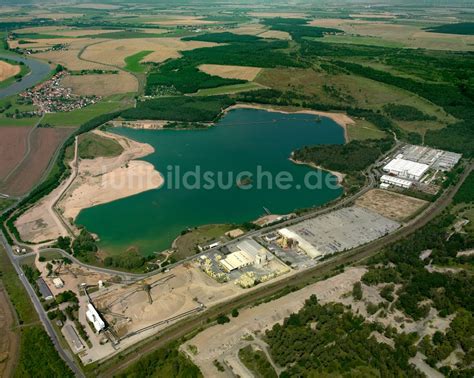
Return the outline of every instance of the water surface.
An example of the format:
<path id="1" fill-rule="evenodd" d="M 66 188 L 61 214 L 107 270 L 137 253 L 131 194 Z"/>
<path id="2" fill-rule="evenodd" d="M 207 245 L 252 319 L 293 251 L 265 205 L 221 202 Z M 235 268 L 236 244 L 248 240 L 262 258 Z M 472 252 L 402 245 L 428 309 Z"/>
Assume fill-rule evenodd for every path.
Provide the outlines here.
<path id="1" fill-rule="evenodd" d="M 325 186 L 319 189 L 297 188 L 298 184 L 303 184 L 305 175 L 314 170 L 306 166 L 294 164 L 288 159 L 292 151 L 305 145 L 324 144 L 340 144 L 344 142 L 343 129 L 333 121 L 323 116 L 319 122 L 313 114 L 288 114 L 252 109 L 237 109 L 229 112 L 214 127 L 204 130 L 138 130 L 122 128 L 113 130 L 117 133 L 141 142 L 150 143 L 156 151 L 143 159 L 154 165 L 165 176 L 165 184 L 161 188 L 84 210 L 79 214 L 77 222 L 100 236 L 102 249 L 114 253 L 120 252 L 131 246 L 137 247 L 145 255 L 168 248 L 179 233 L 188 227 L 214 223 L 240 223 L 253 220 L 264 214 L 264 207 L 276 214 L 285 214 L 300 208 L 322 205 L 338 197 L 342 192 L 341 188 L 329 188 Z M 257 180 L 246 180 L 250 176 L 246 175 L 239 185 L 232 181 L 230 189 L 190 189 L 171 187 L 167 174 L 170 166 L 180 168 L 181 173 L 194 170 L 199 166 L 202 172 L 206 171 L 227 173 L 247 171 L 255 173 L 258 165 L 274 176 L 283 170 L 293 176 L 295 185 L 285 190 L 269 188 L 262 179 L 264 189 L 257 189 Z M 252 189 L 243 189 L 245 183 L 253 185 Z M 326 177 L 330 173 L 322 173 Z"/>
<path id="2" fill-rule="evenodd" d="M 1 53 L 0 58 L 12 60 L 18 62 L 22 62 L 28 66 L 31 72 L 27 75 L 23 77 L 21 81 L 15 81 L 10 85 L 4 88 L 0 88 L 0 99 L 4 98 L 21 93 L 23 91 L 33 86 L 47 78 L 51 70 L 49 65 L 43 62 L 29 58 L 22 57 L 15 55 L 5 53 Z"/>

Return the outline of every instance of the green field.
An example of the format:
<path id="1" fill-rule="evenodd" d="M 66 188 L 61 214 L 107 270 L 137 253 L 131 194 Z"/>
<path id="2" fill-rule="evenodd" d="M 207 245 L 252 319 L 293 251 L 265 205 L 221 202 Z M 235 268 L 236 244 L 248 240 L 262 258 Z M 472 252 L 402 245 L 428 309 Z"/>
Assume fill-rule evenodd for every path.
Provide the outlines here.
<path id="1" fill-rule="evenodd" d="M 342 35 L 327 35 L 322 39 L 320 41 L 331 43 L 351 44 L 371 46 L 376 46 L 394 48 L 403 48 L 405 44 L 397 42 L 385 40 L 381 38 L 377 37 L 362 36 Z"/>
<path id="2" fill-rule="evenodd" d="M 201 89 L 195 94 L 198 96 L 210 96 L 217 95 L 230 94 L 242 92 L 265 88 L 261 85 L 253 82 L 247 82 L 249 83 L 222 86 L 215 88 Z"/>
<path id="3" fill-rule="evenodd" d="M 97 157 L 110 157 L 119 156 L 123 152 L 123 148 L 116 140 L 108 138 L 90 132 L 80 136 L 79 141 L 78 152 L 80 159 L 93 159 Z"/>
<path id="4" fill-rule="evenodd" d="M 62 258 L 63 256 L 62 254 L 56 251 L 41 251 L 40 254 L 41 257 L 46 258 L 44 259 L 48 261 L 53 260 L 57 260 Z"/>
<path id="5" fill-rule="evenodd" d="M 0 100 L 0 126 L 33 126 L 41 119 L 37 116 L 33 117 L 13 118 L 12 116 L 8 117 L 7 115 L 13 115 L 18 112 L 30 112 L 36 110 L 35 106 L 28 104 L 20 104 L 20 96 L 11 96 Z"/>
<path id="6" fill-rule="evenodd" d="M 235 225 L 223 224 L 212 224 L 198 227 L 185 234 L 180 236 L 176 241 L 177 252 L 173 254 L 173 257 L 178 260 L 184 259 L 197 253 L 197 245 L 205 243 L 222 236 L 227 232 L 235 228 Z"/>
<path id="7" fill-rule="evenodd" d="M 15 308 L 19 320 L 21 324 L 28 324 L 36 322 L 39 320 L 38 316 L 30 300 L 28 295 L 21 282 L 4 249 L 0 245 L 0 267 L 1 279 L 4 285 L 12 303 Z"/>
<path id="8" fill-rule="evenodd" d="M 140 73 L 145 71 L 145 66 L 140 63 L 140 61 L 148 55 L 154 51 L 149 50 L 145 50 L 143 51 L 142 51 L 127 57 L 124 60 L 126 65 L 125 68 L 126 70 L 137 73 Z"/>
<path id="9" fill-rule="evenodd" d="M 387 134 L 383 131 L 379 129 L 369 122 L 364 120 L 357 120 L 355 124 L 351 124 L 347 126 L 347 129 L 349 140 L 355 140 L 376 139 L 380 139 L 386 137 Z"/>
<path id="10" fill-rule="evenodd" d="M 14 199 L 4 198 L 0 198 L 0 213 L 7 208 L 12 205 L 15 201 Z"/>
<path id="11" fill-rule="evenodd" d="M 78 127 L 88 121 L 102 114 L 116 111 L 122 109 L 127 106 L 123 101 L 107 98 L 95 104 L 76 110 L 70 112 L 50 113 L 45 115 L 42 122 L 44 124 L 49 124 L 56 127 Z"/>

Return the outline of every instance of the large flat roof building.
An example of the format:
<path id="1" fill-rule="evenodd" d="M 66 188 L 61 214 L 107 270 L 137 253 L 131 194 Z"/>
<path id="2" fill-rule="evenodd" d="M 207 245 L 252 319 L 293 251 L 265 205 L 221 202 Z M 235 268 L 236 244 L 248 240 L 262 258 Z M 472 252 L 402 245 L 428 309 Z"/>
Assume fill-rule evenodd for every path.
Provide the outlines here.
<path id="1" fill-rule="evenodd" d="M 384 166 L 383 170 L 388 173 L 396 176 L 402 178 L 410 179 L 419 181 L 423 176 L 429 169 L 429 165 L 399 158 L 397 157 Z"/>
<path id="2" fill-rule="evenodd" d="M 221 267 L 228 272 L 248 266 L 252 265 L 257 262 L 259 256 L 266 255 L 267 251 L 266 248 L 261 245 L 254 240 L 249 238 L 250 239 L 245 239 L 236 245 L 237 251 L 230 254 L 224 259 L 220 260 Z"/>
<path id="3" fill-rule="evenodd" d="M 412 186 L 412 182 L 408 180 L 397 177 L 386 175 L 382 175 L 381 179 L 379 180 L 384 184 L 386 184 L 408 189 Z"/>

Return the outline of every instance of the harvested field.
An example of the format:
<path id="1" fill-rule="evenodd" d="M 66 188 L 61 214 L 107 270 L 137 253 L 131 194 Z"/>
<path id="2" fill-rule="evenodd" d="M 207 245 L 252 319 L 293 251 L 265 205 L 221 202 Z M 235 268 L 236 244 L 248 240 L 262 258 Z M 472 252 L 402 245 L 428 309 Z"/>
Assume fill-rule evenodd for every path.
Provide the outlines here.
<path id="1" fill-rule="evenodd" d="M 226 31 L 239 35 L 258 35 L 266 31 L 267 31 L 267 29 L 264 25 L 260 24 L 246 24 L 235 28 L 229 29 Z"/>
<path id="2" fill-rule="evenodd" d="M 59 44 L 68 45 L 77 40 L 74 38 L 51 38 L 49 39 L 36 39 L 32 40 L 26 39 L 30 43 L 20 44 L 18 40 L 9 41 L 10 48 L 25 48 L 30 49 L 36 51 L 43 51 L 48 49 L 55 45 Z"/>
<path id="3" fill-rule="evenodd" d="M 19 340 L 18 334 L 11 329 L 15 324 L 15 319 L 12 310 L 13 310 L 9 302 L 7 294 L 0 281 L 0 377 L 6 377 L 13 376 L 15 363 L 17 356 Z"/>
<path id="4" fill-rule="evenodd" d="M 0 60 L 0 82 L 14 76 L 20 72 L 20 66 L 11 64 L 8 63 Z"/>
<path id="5" fill-rule="evenodd" d="M 68 87 L 72 89 L 73 93 L 80 95 L 85 95 L 108 96 L 116 94 L 135 92 L 138 90 L 138 83 L 136 78 L 131 74 L 123 72 L 119 72 L 118 74 L 98 74 L 74 76 L 75 75 L 68 75 L 63 78 L 61 83 L 64 87 Z"/>
<path id="6" fill-rule="evenodd" d="M 415 48 L 423 48 L 437 50 L 453 50 L 474 51 L 474 36 L 470 35 L 454 35 L 438 33 L 434 33 L 423 31 L 420 26 L 396 24 L 382 21 L 372 21 L 341 19 L 317 19 L 310 22 L 310 25 L 322 27 L 337 28 L 342 30 L 349 34 L 356 36 L 366 36 L 377 37 L 387 41 L 399 43 L 403 46 Z M 338 36 L 331 36 L 329 40 L 336 40 Z M 346 36 L 340 36 L 340 38 L 346 38 Z"/>
<path id="7" fill-rule="evenodd" d="M 361 197 L 356 200 L 356 205 L 376 212 L 387 218 L 398 221 L 403 221 L 415 214 L 427 204 L 427 201 L 407 196 L 394 192 L 378 189 L 373 189 L 366 193 Z"/>
<path id="8" fill-rule="evenodd" d="M 0 139 L 2 142 L 0 145 L 0 181 L 4 179 L 8 174 L 12 170 L 20 163 L 27 149 L 27 137 L 32 127 L 0 127 Z"/>
<path id="9" fill-rule="evenodd" d="M 106 40 L 96 39 L 92 40 L 87 38 L 81 38 L 77 39 L 74 39 L 68 46 L 66 50 L 50 51 L 37 53 L 34 57 L 55 63 L 56 64 L 62 64 L 70 70 L 97 69 L 110 70 L 110 67 L 105 65 L 86 61 L 79 59 L 78 55 L 84 48 L 93 43 L 99 43 Z"/>
<path id="10" fill-rule="evenodd" d="M 3 184 L 1 190 L 11 195 L 21 195 L 26 193 L 30 190 L 40 181 L 57 149 L 73 130 L 72 128 L 39 128 L 34 130 L 31 136 L 31 148 L 29 153 L 10 177 Z"/>
<path id="11" fill-rule="evenodd" d="M 202 47 L 210 47 L 218 45 L 214 43 L 195 41 L 182 41 L 178 38 L 135 38 L 137 39 L 117 40 L 109 40 L 102 43 L 92 45 L 86 48 L 82 56 L 84 59 L 115 66 L 123 67 L 125 64 L 124 59 L 139 52 L 147 50 L 153 52 L 144 58 L 141 62 L 161 62 L 170 58 L 178 58 L 180 55 L 179 51 L 184 51 Z"/>
<path id="12" fill-rule="evenodd" d="M 254 80 L 259 73 L 263 69 L 256 67 L 250 67 L 227 65 L 204 64 L 197 67 L 202 71 L 210 75 L 214 75 L 225 78 L 234 79 L 238 79 L 250 81 Z"/>

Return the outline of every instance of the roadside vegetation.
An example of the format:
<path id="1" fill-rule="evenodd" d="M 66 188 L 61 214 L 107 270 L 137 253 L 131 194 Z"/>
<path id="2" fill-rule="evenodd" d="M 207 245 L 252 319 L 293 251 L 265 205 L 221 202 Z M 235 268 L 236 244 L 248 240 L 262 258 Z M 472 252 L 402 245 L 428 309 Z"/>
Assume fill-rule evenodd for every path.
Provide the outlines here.
<path id="1" fill-rule="evenodd" d="M 54 377 L 72 377 L 74 376 L 68 367 L 60 357 L 55 349 L 51 340 L 41 325 L 36 311 L 29 297 L 9 259 L 3 247 L 0 247 L 0 277 L 16 312 L 19 324 L 22 326 L 19 332 L 21 341 L 18 358 L 18 364 L 15 371 L 15 377 L 31 377 L 35 376 Z"/>
<path id="2" fill-rule="evenodd" d="M 115 376 L 118 378 L 151 377 L 161 376 L 164 377 L 189 378 L 198 378 L 202 377 L 200 370 L 181 353 L 178 351 L 176 343 L 163 348 L 158 349 L 140 359 L 136 362 L 132 364 L 120 373 Z"/>

